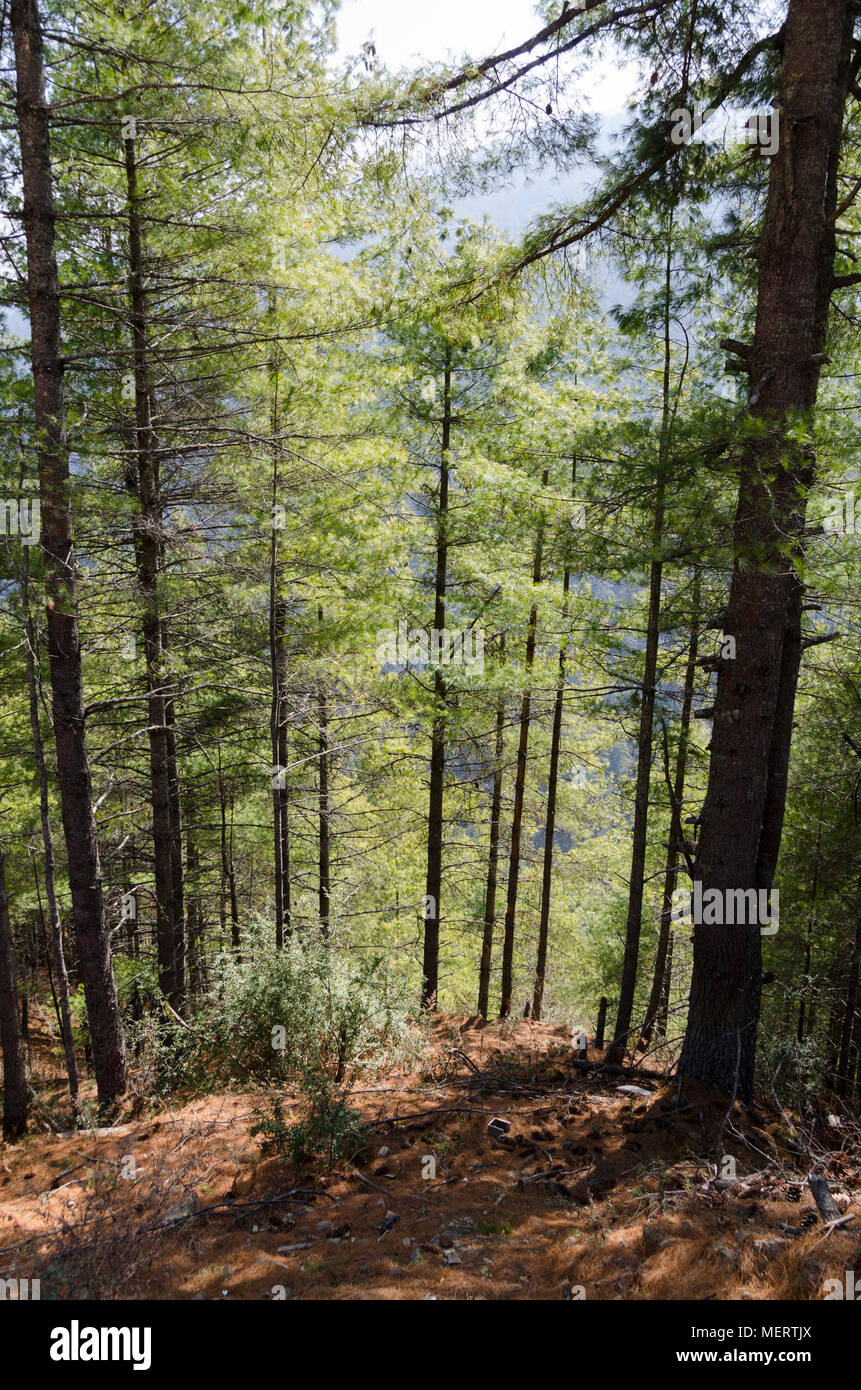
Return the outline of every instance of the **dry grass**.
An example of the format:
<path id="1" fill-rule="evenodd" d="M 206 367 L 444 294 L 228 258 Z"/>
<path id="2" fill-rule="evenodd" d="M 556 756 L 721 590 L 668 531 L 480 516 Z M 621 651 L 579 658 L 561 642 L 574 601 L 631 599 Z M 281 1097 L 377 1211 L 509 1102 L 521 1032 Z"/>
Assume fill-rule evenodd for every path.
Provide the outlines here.
<path id="1" fill-rule="evenodd" d="M 858 1221 L 824 1236 L 822 1221 L 805 1230 L 802 1215 L 815 1209 L 804 1183 L 811 1166 L 824 1173 L 845 1214 L 861 1217 L 861 1150 L 857 1125 L 799 1122 L 767 1107 L 747 1112 L 736 1106 L 723 1132 L 722 1151 L 736 1163 L 737 1182 L 715 1182 L 713 1160 L 727 1102 L 690 1087 L 677 1106 L 676 1088 L 649 1081 L 650 1096 L 632 1098 L 618 1092 L 619 1079 L 574 1069 L 566 1030 L 529 1022 L 483 1025 L 464 1018 L 441 1018 L 424 1072 L 396 1076 L 352 1094 L 370 1133 L 364 1151 L 331 1172 L 294 1173 L 282 1160 L 263 1160 L 249 1130 L 258 1096 L 213 1096 L 107 1130 L 66 1136 L 38 1133 L 0 1152 L 0 1275 L 41 1278 L 43 1298 L 560 1299 L 581 1286 L 588 1300 L 814 1299 L 822 1296 L 823 1280 L 861 1266 Z M 511 1121 L 502 1141 L 487 1133 L 494 1114 Z M 380 1225 L 390 1210 L 400 1219 L 380 1240 Z M 121 1176 L 131 1156 L 139 1173 L 134 1180 Z M 426 1177 L 428 1155 L 435 1159 L 436 1178 Z"/>

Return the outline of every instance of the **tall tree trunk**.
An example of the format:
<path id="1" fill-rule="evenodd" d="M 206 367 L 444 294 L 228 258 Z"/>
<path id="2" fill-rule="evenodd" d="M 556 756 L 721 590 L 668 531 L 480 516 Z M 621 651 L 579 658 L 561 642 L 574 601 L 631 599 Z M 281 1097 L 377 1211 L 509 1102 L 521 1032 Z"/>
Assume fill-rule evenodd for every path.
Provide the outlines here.
<path id="1" fill-rule="evenodd" d="M 20 138 L 35 425 L 39 471 L 43 549 L 48 597 L 47 626 L 57 764 L 80 972 L 83 979 L 99 1100 L 106 1107 L 126 1090 L 127 1066 L 120 1014 L 111 966 L 109 938 L 105 922 L 101 872 L 85 732 L 81 651 L 76 604 L 76 567 L 72 540 L 69 466 L 65 432 L 62 345 L 52 189 L 48 106 L 45 99 L 42 37 L 36 0 L 11 0 L 11 16 L 17 75 L 17 113 Z"/>
<path id="2" fill-rule="evenodd" d="M 661 614 L 664 530 L 671 419 L 670 378 L 672 364 L 670 330 L 672 299 L 673 218 L 670 212 L 667 233 L 664 296 L 664 348 L 661 433 L 659 451 L 659 467 L 652 523 L 650 582 L 645 655 L 642 681 L 631 867 L 620 997 L 613 1039 L 607 1052 L 607 1061 L 618 1064 L 624 1054 L 630 1032 L 637 981 L 644 890 L 653 741 L 653 729 Z"/>
<path id="3" fill-rule="evenodd" d="M 505 699 L 502 695 L 497 704 L 494 763 L 490 818 L 490 832 L 482 944 L 479 973 L 478 1013 L 484 1019 L 488 1018 L 493 939 L 495 925 L 499 851 L 504 744 L 504 732 L 506 705 Z M 504 646 L 505 638 L 503 633 L 500 650 L 500 663 L 504 664 Z"/>
<path id="4" fill-rule="evenodd" d="M 811 1017 L 810 1021 L 812 1027 L 812 999 L 813 989 L 811 977 L 812 941 L 815 922 L 815 910 L 818 891 L 821 851 L 821 842 L 822 822 L 820 818 L 818 832 L 810 901 L 810 907 L 805 944 L 805 963 L 800 997 L 797 1030 L 797 1043 L 802 1044 L 805 1038 L 805 1017 L 808 997 L 811 1005 Z"/>
<path id="5" fill-rule="evenodd" d="M 559 764 L 566 675 L 567 634 L 564 631 L 559 654 L 559 669 L 555 694 L 548 779 L 548 794 L 545 827 L 545 837 L 537 960 L 531 1015 L 534 1020 L 541 1020 L 548 945 L 553 856 Z M 563 630 L 567 625 L 570 584 L 570 566 L 566 564 L 563 577 Z M 572 483 L 576 486 L 576 457 L 572 467 Z"/>
<path id="6" fill-rule="evenodd" d="M 684 795 L 691 715 L 696 673 L 699 629 L 700 574 L 695 570 L 693 583 L 692 612 L 674 776 L 669 838 L 670 842 L 665 870 L 659 936 L 651 992 L 644 1025 L 640 1038 L 640 1048 L 645 1050 L 649 1047 L 655 1022 L 660 1015 L 671 942 L 673 901 L 678 879 L 678 846 L 684 834 L 681 816 Z"/>
<path id="7" fill-rule="evenodd" d="M 287 782 L 287 660 L 286 647 L 287 605 L 284 596 L 284 566 L 279 552 L 278 533 L 280 478 L 280 366 L 277 350 L 270 360 L 270 422 L 273 456 L 271 500 L 270 586 L 269 603 L 271 689 L 270 732 L 273 769 L 272 787 L 276 946 L 280 950 L 292 933 L 290 887 L 289 792 Z M 270 311 L 274 316 L 276 304 L 274 293 L 270 298 Z"/>
<path id="8" fill-rule="evenodd" d="M 148 321 L 137 173 L 135 138 L 128 136 L 124 139 L 127 197 L 131 314 L 135 398 L 136 476 L 134 486 L 139 509 L 134 521 L 135 559 L 142 601 L 146 676 L 157 925 L 156 930 L 160 988 L 175 1011 L 184 1008 L 184 926 L 176 889 L 181 889 L 182 871 L 177 882 L 176 856 L 181 857 L 181 840 L 176 843 L 179 816 L 174 734 L 168 719 L 169 677 L 163 641 L 165 629 L 161 590 L 161 544 L 162 522 L 158 463 L 152 419 L 152 397 L 148 350 Z"/>
<path id="9" fill-rule="evenodd" d="M 277 543 L 273 539 L 273 561 L 271 570 L 270 631 L 272 690 L 270 730 L 273 762 L 273 822 L 275 877 L 276 945 L 280 949 L 292 933 L 290 870 L 289 791 L 287 776 L 288 744 L 286 634 L 287 604 L 280 591 L 281 575 L 275 547 Z"/>
<path id="10" fill-rule="evenodd" d="M 673 935 L 670 931 L 667 943 L 666 954 L 659 1005 L 655 1021 L 655 1030 L 658 1037 L 666 1042 L 667 1037 L 670 995 L 672 982 L 673 964 Z"/>
<path id="11" fill-rule="evenodd" d="M 162 621 L 162 650 L 164 662 L 166 741 L 168 776 L 168 799 L 171 828 L 172 918 L 173 924 L 174 962 L 179 1002 L 177 1007 L 180 1014 L 184 1011 L 187 991 L 186 970 L 185 870 L 183 850 L 182 796 L 179 769 L 175 715 L 175 700 L 170 667 L 168 620 L 165 616 Z M 164 567 L 163 550 L 161 546 L 160 566 L 162 573 Z"/>
<path id="12" fill-rule="evenodd" d="M 514 942 L 521 853 L 522 828 L 531 709 L 531 676 L 536 648 L 537 626 L 537 605 L 534 601 L 530 613 L 526 646 L 525 673 L 526 686 L 522 692 L 511 834 L 503 947 L 500 1011 L 500 1018 L 508 1017 L 512 1008 Z M 540 584 L 542 576 L 544 524 L 543 515 L 539 521 L 533 565 L 533 586 Z M 542 488 L 547 486 L 548 472 L 545 468 L 542 477 Z"/>
<path id="13" fill-rule="evenodd" d="M 795 702 L 802 655 L 802 619 L 804 586 L 799 575 L 793 571 L 784 578 L 788 592 L 786 623 L 768 767 L 765 798 L 755 877 L 755 887 L 768 889 L 772 887 L 777 866 L 786 806 Z M 802 524 L 796 515 L 791 534 L 798 535 Z"/>
<path id="14" fill-rule="evenodd" d="M 742 457 L 734 537 L 735 562 L 725 630 L 736 638 L 736 659 L 722 663 L 718 679 L 709 781 L 695 874 L 704 892 L 769 887 L 779 846 L 797 672 L 795 641 L 807 491 L 816 477 L 811 434 L 801 442 L 796 429 L 799 415 L 812 423 L 826 338 L 836 245 L 837 173 L 850 71 L 853 17 L 849 0 L 790 0 L 784 32 L 780 96 L 782 125 L 779 152 L 771 159 L 768 197 L 759 252 L 759 286 L 754 344 L 748 359 L 751 386 L 749 413 L 769 426 L 749 442 Z M 680 1073 L 746 1100 L 752 1095 L 761 988 L 761 927 L 696 925 L 688 1023 L 680 1061 Z"/>
<path id="15" fill-rule="evenodd" d="M 231 943 L 236 961 L 241 962 L 241 943 L 235 870 L 232 848 L 233 812 L 233 801 L 231 796 L 230 803 L 230 829 L 228 833 L 227 812 L 228 800 L 224 784 L 221 760 L 221 749 L 219 745 L 218 754 L 218 780 L 220 811 L 221 883 L 220 895 L 222 935 L 225 918 L 225 887 L 227 887 L 229 898 L 231 926 Z"/>
<path id="16" fill-rule="evenodd" d="M 5 857 L 0 849 L 0 1043 L 2 1047 L 3 1071 L 3 1113 L 2 1128 L 4 1139 L 13 1140 L 27 1132 L 27 1092 L 25 1058 L 20 1026 L 16 966 L 5 878 Z"/>
<path id="17" fill-rule="evenodd" d="M 446 686 L 439 663 L 434 670 L 434 715 L 432 728 L 428 817 L 428 837 L 421 1005 L 424 1009 L 435 1010 L 437 1006 L 443 843 L 443 813 L 447 717 Z M 440 633 L 445 630 L 448 546 L 449 455 L 451 436 L 452 349 L 447 345 L 445 356 L 442 427 L 437 524 L 436 562 L 434 596 L 434 628 Z"/>
<path id="18" fill-rule="evenodd" d="M 48 783 L 39 713 L 40 675 L 38 669 L 38 637 L 29 602 L 29 550 L 25 549 L 22 585 L 22 606 L 24 611 L 27 652 L 27 674 L 31 733 L 39 783 L 41 829 L 45 860 L 45 888 L 50 925 L 51 945 L 62 1039 L 72 1108 L 75 1115 L 80 1114 L 79 1081 L 75 1051 L 68 978 L 61 923 L 56 895 L 53 837 L 50 823 Z"/>
<path id="19" fill-rule="evenodd" d="M 835 1082 L 835 1088 L 840 1096 L 851 1097 L 854 1069 L 850 1066 L 853 1036 L 856 1026 L 856 1014 L 858 1007 L 859 970 L 861 970 L 861 900 L 855 918 L 851 957 L 847 981 L 844 1013 L 841 1031 Z"/>
<path id="20" fill-rule="evenodd" d="M 195 1001 L 203 995 L 206 989 L 206 972 L 202 937 L 203 927 L 200 899 L 198 893 L 198 877 L 200 870 L 200 854 L 197 836 L 196 821 L 197 807 L 194 787 L 188 784 L 185 795 L 186 829 L 185 843 L 186 847 L 187 918 L 188 990 L 190 1000 Z"/>
<path id="21" fill-rule="evenodd" d="M 321 677 L 318 688 L 318 750 L 319 756 L 318 781 L 319 833 L 319 915 L 323 938 L 328 941 L 330 932 L 330 818 L 329 785 L 328 714 L 325 684 Z M 322 609 L 318 609 L 318 621 L 322 624 Z"/>

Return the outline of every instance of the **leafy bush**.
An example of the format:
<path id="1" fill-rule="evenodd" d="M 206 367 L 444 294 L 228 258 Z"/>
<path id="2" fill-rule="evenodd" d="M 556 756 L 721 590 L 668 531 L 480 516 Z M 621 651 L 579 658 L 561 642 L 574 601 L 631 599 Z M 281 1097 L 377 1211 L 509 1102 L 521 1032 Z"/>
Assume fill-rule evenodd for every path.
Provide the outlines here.
<path id="1" fill-rule="evenodd" d="M 282 1099 L 277 1095 L 271 1098 L 267 1108 L 256 1110 L 257 1123 L 251 1128 L 251 1135 L 263 1135 L 262 1153 L 291 1159 L 296 1167 L 320 1154 L 329 1168 L 343 1153 L 354 1151 L 361 1143 L 363 1131 L 359 1113 L 348 1105 L 345 1093 L 328 1078 L 313 1070 L 307 1075 L 305 1087 L 306 1109 L 302 1119 L 291 1123 L 285 1118 Z"/>
<path id="2" fill-rule="evenodd" d="M 325 1077 L 337 1085 L 348 1085 L 359 1072 L 390 1065 L 414 1047 L 412 1031 L 408 1025 L 405 986 L 392 984 L 380 956 L 368 957 L 329 948 L 318 936 L 296 936 L 280 951 L 275 948 L 268 923 L 244 941 L 242 963 L 228 953 L 218 959 L 211 995 L 193 1023 L 199 1060 L 207 1075 L 262 1082 L 283 1081 L 308 1084 L 309 1076 Z"/>

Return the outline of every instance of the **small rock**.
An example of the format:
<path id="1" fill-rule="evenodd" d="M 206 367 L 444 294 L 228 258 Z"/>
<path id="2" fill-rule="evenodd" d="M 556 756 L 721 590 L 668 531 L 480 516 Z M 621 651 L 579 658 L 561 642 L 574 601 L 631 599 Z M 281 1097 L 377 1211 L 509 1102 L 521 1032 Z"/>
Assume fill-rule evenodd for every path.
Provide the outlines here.
<path id="1" fill-rule="evenodd" d="M 196 1192 L 192 1191 L 185 1195 L 179 1203 L 168 1210 L 165 1217 L 166 1223 L 177 1224 L 182 1222 L 199 1209 L 200 1203 Z M 66 1205 L 73 1206 L 71 1202 Z"/>
<path id="2" fill-rule="evenodd" d="M 378 1157 L 383 1158 L 388 1157 L 390 1153 L 390 1148 L 384 1144 L 378 1151 Z"/>
<path id="3" fill-rule="evenodd" d="M 400 1215 L 389 1210 L 380 1228 L 378 1240 L 382 1240 L 384 1237 L 394 1226 L 400 1219 Z"/>
<path id="4" fill-rule="evenodd" d="M 443 1261 L 444 1265 L 449 1266 L 461 1265 L 462 1261 L 455 1249 L 448 1249 L 443 1252 Z"/>
<path id="5" fill-rule="evenodd" d="M 335 1224 L 330 1220 L 322 1220 L 316 1224 L 316 1231 L 323 1233 L 333 1230 Z"/>

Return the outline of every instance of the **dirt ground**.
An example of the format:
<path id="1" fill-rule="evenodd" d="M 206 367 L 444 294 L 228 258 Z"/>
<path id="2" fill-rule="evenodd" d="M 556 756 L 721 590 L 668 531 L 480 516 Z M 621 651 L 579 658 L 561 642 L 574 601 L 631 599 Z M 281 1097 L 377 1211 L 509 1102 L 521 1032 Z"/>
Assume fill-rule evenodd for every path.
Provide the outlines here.
<path id="1" fill-rule="evenodd" d="M 499 1023 L 448 1015 L 435 1020 L 431 1058 L 420 1073 L 393 1075 L 353 1093 L 353 1103 L 371 1129 L 365 1148 L 327 1173 L 321 1165 L 296 1173 L 285 1160 L 264 1159 L 250 1131 L 262 1099 L 258 1092 L 210 1096 L 103 1129 L 60 1134 L 36 1130 L 16 1145 L 0 1146 L 0 1277 L 39 1277 L 42 1298 L 234 1299 L 750 1300 L 823 1298 L 825 1280 L 861 1268 L 861 1151 L 858 1127 L 840 1115 L 793 1116 L 772 1107 L 727 1110 L 727 1101 L 647 1074 L 621 1076 L 577 1066 L 568 1030 L 529 1021 Z M 805 1180 L 810 1170 L 823 1174 L 847 1224 L 829 1229 L 818 1214 Z M 300 1107 L 302 1098 L 286 1094 L 285 1105 Z"/>

